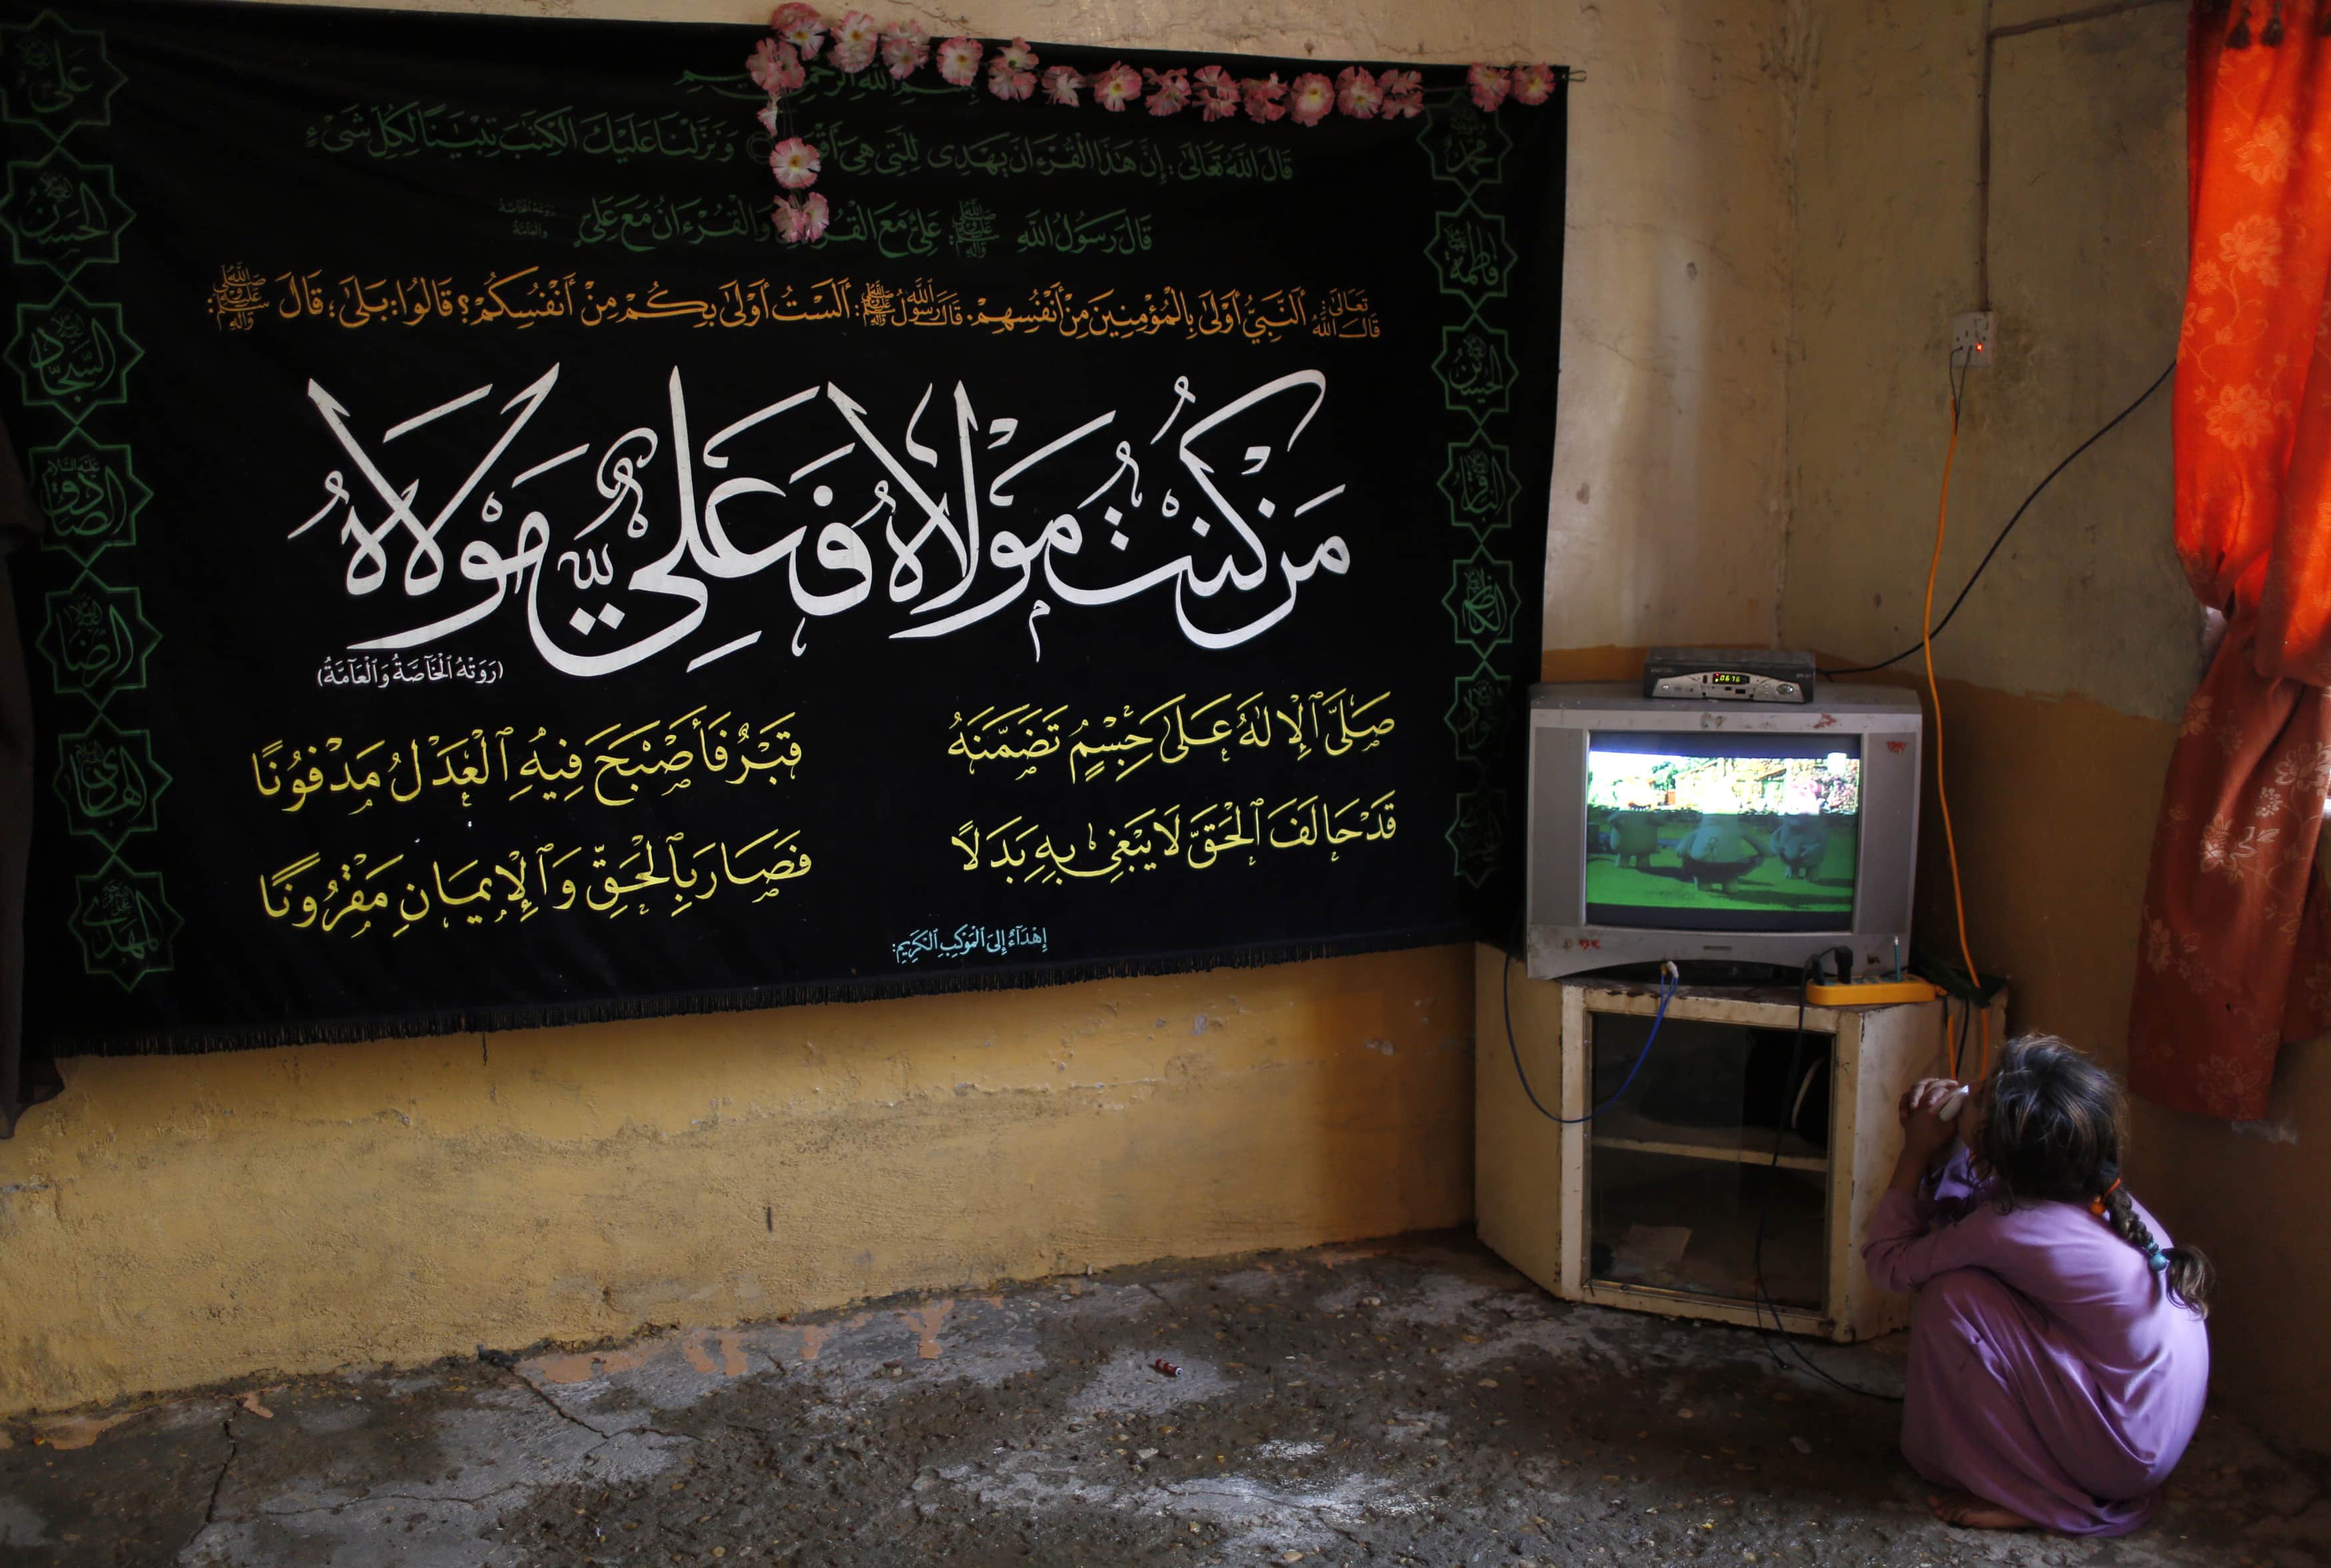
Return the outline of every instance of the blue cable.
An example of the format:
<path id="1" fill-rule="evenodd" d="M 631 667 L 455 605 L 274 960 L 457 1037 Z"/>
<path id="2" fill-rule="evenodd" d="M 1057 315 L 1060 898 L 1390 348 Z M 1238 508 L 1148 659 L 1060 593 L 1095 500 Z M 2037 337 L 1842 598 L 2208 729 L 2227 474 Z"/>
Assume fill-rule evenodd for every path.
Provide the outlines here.
<path id="1" fill-rule="evenodd" d="M 1591 1121 L 1622 1098 L 1632 1086 L 1655 1043 L 1668 1007 L 1679 984 L 1679 974 L 1672 962 L 1662 963 L 1663 978 L 1659 1002 L 1649 1034 L 1624 1082 L 1614 1094 L 1581 1117 L 1565 1117 L 1546 1109 L 1536 1096 L 1521 1063 L 1511 1019 L 1510 998 L 1510 972 L 1513 955 L 1507 953 L 1501 974 L 1501 997 L 1509 1050 L 1518 1076 L 1532 1106 L 1544 1117 L 1561 1125 L 1577 1125 Z"/>

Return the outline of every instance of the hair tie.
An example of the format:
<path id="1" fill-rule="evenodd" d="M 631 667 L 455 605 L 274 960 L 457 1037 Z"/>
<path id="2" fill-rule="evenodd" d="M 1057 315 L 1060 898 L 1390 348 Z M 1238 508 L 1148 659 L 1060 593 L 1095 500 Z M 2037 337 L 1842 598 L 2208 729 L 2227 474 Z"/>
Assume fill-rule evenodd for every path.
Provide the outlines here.
<path id="1" fill-rule="evenodd" d="M 2117 1190 L 2121 1183 L 2120 1178 L 2116 1177 L 2109 1186 L 2093 1199 L 2089 1205 L 2092 1214 L 2101 1219 L 2105 1214 L 2107 1200 L 2114 1191 Z"/>
<path id="2" fill-rule="evenodd" d="M 2169 1267 L 2169 1260 L 2156 1243 L 2149 1249 L 2147 1256 L 2150 1268 L 2154 1272 L 2160 1273 L 2165 1272 Z"/>

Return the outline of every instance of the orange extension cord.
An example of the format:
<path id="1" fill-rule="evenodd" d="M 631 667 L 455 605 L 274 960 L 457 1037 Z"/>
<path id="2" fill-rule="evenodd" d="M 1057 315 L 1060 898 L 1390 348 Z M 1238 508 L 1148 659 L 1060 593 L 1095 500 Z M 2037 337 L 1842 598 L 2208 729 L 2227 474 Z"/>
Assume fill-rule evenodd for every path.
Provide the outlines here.
<path id="1" fill-rule="evenodd" d="M 1943 471 L 1936 527 L 1921 614 L 1921 644 L 1935 718 L 1935 753 L 1937 790 L 1946 844 L 1960 948 L 1971 985 L 1979 994 L 1982 982 L 1971 955 L 1959 866 L 1946 782 L 1944 717 L 1931 651 L 1932 605 L 1946 534 L 1949 481 L 1959 427 L 1959 396 L 1955 389 L 1951 404 L 1951 427 Z M 1988 1012 L 1978 999 L 1970 999 L 1966 1004 L 1977 1010 L 1980 1051 L 1975 1082 L 1987 1076 L 1990 1060 Z"/>

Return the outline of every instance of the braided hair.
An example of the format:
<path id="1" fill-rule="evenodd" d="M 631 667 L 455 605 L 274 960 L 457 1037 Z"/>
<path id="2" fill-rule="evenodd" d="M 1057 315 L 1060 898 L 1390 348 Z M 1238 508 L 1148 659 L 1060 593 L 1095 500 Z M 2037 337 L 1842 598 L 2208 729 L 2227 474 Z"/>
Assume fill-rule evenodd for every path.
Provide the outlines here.
<path id="1" fill-rule="evenodd" d="M 2212 1274 L 2206 1258 L 2194 1247 L 2160 1248 L 2120 1183 L 2124 1103 L 2121 1090 L 2110 1075 L 2059 1037 L 2030 1034 L 2004 1045 L 1992 1078 L 1981 1087 L 1984 1112 L 1970 1153 L 1977 1167 L 1999 1181 L 2003 1209 L 2019 1201 L 2058 1201 L 2089 1207 L 2116 1235 L 2146 1256 L 2155 1271 L 2163 1273 L 2172 1299 L 2204 1316 Z"/>

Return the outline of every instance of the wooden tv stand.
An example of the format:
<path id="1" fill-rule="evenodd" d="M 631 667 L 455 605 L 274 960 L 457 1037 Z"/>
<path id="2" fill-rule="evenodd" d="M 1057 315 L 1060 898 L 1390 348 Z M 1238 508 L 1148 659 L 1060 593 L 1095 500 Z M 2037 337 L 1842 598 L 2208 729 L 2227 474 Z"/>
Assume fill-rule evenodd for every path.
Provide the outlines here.
<path id="1" fill-rule="evenodd" d="M 1896 1106 L 1902 1090 L 1922 1077 L 1950 1075 L 1951 1049 L 1965 1030 L 1965 1075 L 1975 1072 L 1976 1022 L 1956 1000 L 1866 1008 L 1804 1007 L 1801 1045 L 1794 989 L 1680 989 L 1632 1087 L 1594 1119 L 1560 1126 L 1534 1107 L 1516 1073 L 1515 1050 L 1539 1101 L 1561 1117 L 1580 1117 L 1614 1093 L 1638 1059 L 1658 1003 L 1656 986 L 1588 978 L 1532 982 L 1518 961 L 1510 976 L 1513 1049 L 1505 1028 L 1503 952 L 1476 947 L 1476 1212 L 1481 1240 L 1539 1285 L 1569 1300 L 1768 1327 L 1851 1343 L 1907 1326 L 1908 1299 L 1876 1289 L 1859 1255 L 1899 1149 Z M 1993 1045 L 2004 1039 L 2005 993 L 1988 1008 Z"/>

